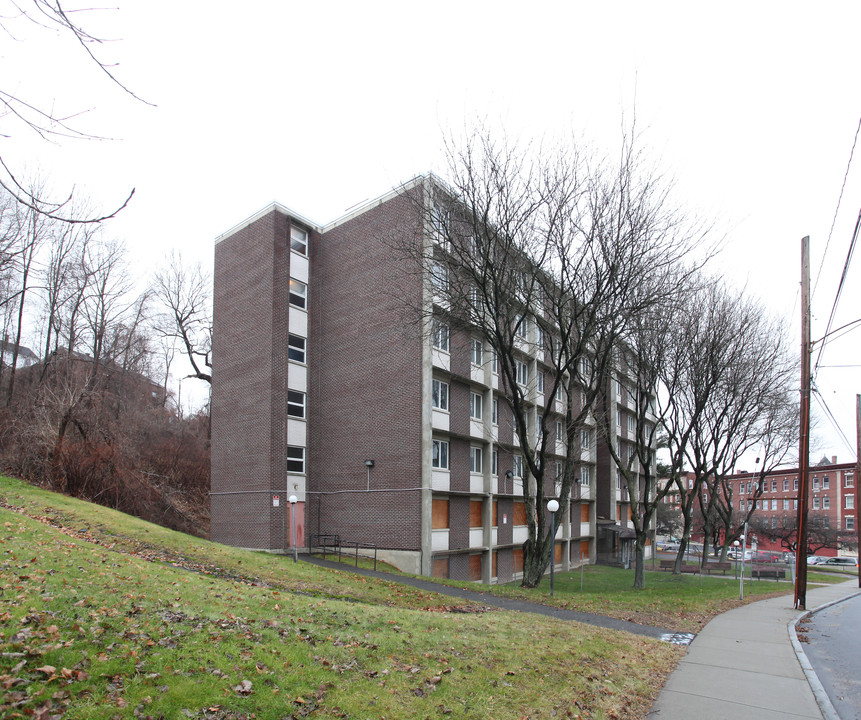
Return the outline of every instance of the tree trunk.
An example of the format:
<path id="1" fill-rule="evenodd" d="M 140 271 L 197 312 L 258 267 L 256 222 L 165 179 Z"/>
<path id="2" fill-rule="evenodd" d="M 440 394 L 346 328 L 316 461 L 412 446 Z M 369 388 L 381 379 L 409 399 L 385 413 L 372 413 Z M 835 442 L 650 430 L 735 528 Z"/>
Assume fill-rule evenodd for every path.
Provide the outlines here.
<path id="1" fill-rule="evenodd" d="M 635 560 L 634 589 L 644 589 L 646 585 L 645 582 L 645 547 L 644 536 L 638 533 L 635 543 Z"/>
<path id="2" fill-rule="evenodd" d="M 521 587 L 532 588 L 537 587 L 540 583 L 548 566 L 550 559 L 550 548 L 547 542 L 543 540 L 536 544 L 529 540 L 524 544 L 523 553 L 524 563 Z"/>

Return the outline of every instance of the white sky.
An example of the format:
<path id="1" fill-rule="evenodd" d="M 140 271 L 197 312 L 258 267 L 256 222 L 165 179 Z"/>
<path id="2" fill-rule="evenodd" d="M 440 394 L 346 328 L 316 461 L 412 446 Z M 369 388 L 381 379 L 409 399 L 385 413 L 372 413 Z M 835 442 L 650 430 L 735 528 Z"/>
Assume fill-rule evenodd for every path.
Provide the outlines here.
<path id="1" fill-rule="evenodd" d="M 574 133 L 601 148 L 611 148 L 634 109 L 648 156 L 677 181 L 678 202 L 713 221 L 727 241 L 720 268 L 790 321 L 797 336 L 801 236 L 810 234 L 813 280 L 826 257 L 813 302 L 813 338 L 823 334 L 861 202 L 861 156 L 854 159 L 827 254 L 825 249 L 861 111 L 857 33 L 861 23 L 861 2 L 530 2 L 326 2 L 120 1 L 118 9 L 80 14 L 77 19 L 96 36 L 117 40 L 94 49 L 124 84 L 156 107 L 135 101 L 99 74 L 70 39 L 10 21 L 2 21 L 12 35 L 0 36 L 4 90 L 79 116 L 75 127 L 114 141 L 65 141 L 52 147 L 2 118 L 2 155 L 15 169 L 48 174 L 58 188 L 74 184 L 109 209 L 136 188 L 132 203 L 108 229 L 127 243 L 143 276 L 173 247 L 211 267 L 214 238 L 275 199 L 322 225 L 418 173 L 441 169 L 441 136 L 483 117 L 524 138 Z M 816 384 L 850 441 L 849 448 L 827 421 L 821 421 L 814 453 L 854 461 L 854 396 L 861 391 L 861 368 L 825 368 L 818 373 Z M 860 317 L 858 260 L 850 268 L 834 328 Z M 822 365 L 857 364 L 858 329 L 826 348 Z"/>

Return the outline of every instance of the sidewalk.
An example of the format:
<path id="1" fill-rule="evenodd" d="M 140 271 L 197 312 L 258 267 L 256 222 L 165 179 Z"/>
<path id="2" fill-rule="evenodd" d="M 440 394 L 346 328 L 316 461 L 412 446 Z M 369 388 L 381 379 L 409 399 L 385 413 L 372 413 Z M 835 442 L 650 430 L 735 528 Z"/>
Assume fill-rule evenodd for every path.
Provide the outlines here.
<path id="1" fill-rule="evenodd" d="M 752 603 L 717 616 L 700 632 L 667 682 L 648 716 L 649 720 L 775 720 L 791 718 L 810 718 L 832 720 L 837 718 L 803 652 L 803 644 L 796 641 L 789 625 L 806 613 L 793 609 L 793 594 Z M 857 578 L 843 583 L 807 589 L 807 607 L 812 609 L 858 594 Z M 824 700 L 822 710 L 817 700 L 817 694 Z"/>

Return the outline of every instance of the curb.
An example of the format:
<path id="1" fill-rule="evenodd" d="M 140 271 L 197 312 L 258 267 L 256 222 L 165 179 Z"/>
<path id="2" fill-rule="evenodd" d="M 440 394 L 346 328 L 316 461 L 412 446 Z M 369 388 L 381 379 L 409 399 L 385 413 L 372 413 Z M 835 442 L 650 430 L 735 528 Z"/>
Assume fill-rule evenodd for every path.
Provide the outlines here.
<path id="1" fill-rule="evenodd" d="M 841 720 L 808 658 L 799 639 L 795 628 L 800 621 L 811 616 L 820 611 L 855 597 L 861 594 L 860 590 L 838 599 L 830 601 L 810 610 L 801 612 L 787 624 L 787 631 L 797 658 L 825 720 Z"/>

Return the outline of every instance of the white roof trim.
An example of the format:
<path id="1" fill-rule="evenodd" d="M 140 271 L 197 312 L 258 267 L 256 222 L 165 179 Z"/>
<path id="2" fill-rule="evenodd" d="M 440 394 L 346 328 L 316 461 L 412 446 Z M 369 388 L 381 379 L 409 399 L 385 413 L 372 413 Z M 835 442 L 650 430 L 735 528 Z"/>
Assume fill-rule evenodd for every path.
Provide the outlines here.
<path id="1" fill-rule="evenodd" d="M 283 205 L 274 201 L 214 239 L 216 245 L 231 236 L 268 214 L 274 211 L 281 213 L 318 232 L 324 233 L 417 186 L 428 180 L 445 187 L 445 183 L 433 173 L 427 173 L 422 175 L 418 175 L 374 199 L 361 203 L 342 216 L 324 226 L 321 226 Z"/>
<path id="2" fill-rule="evenodd" d="M 317 231 L 321 231 L 319 225 L 287 207 L 277 202 L 273 202 L 239 223 L 224 233 L 215 238 L 215 245 L 226 239 L 265 216 L 273 212 L 278 212 L 291 218 L 297 221 L 301 224 Z"/>

